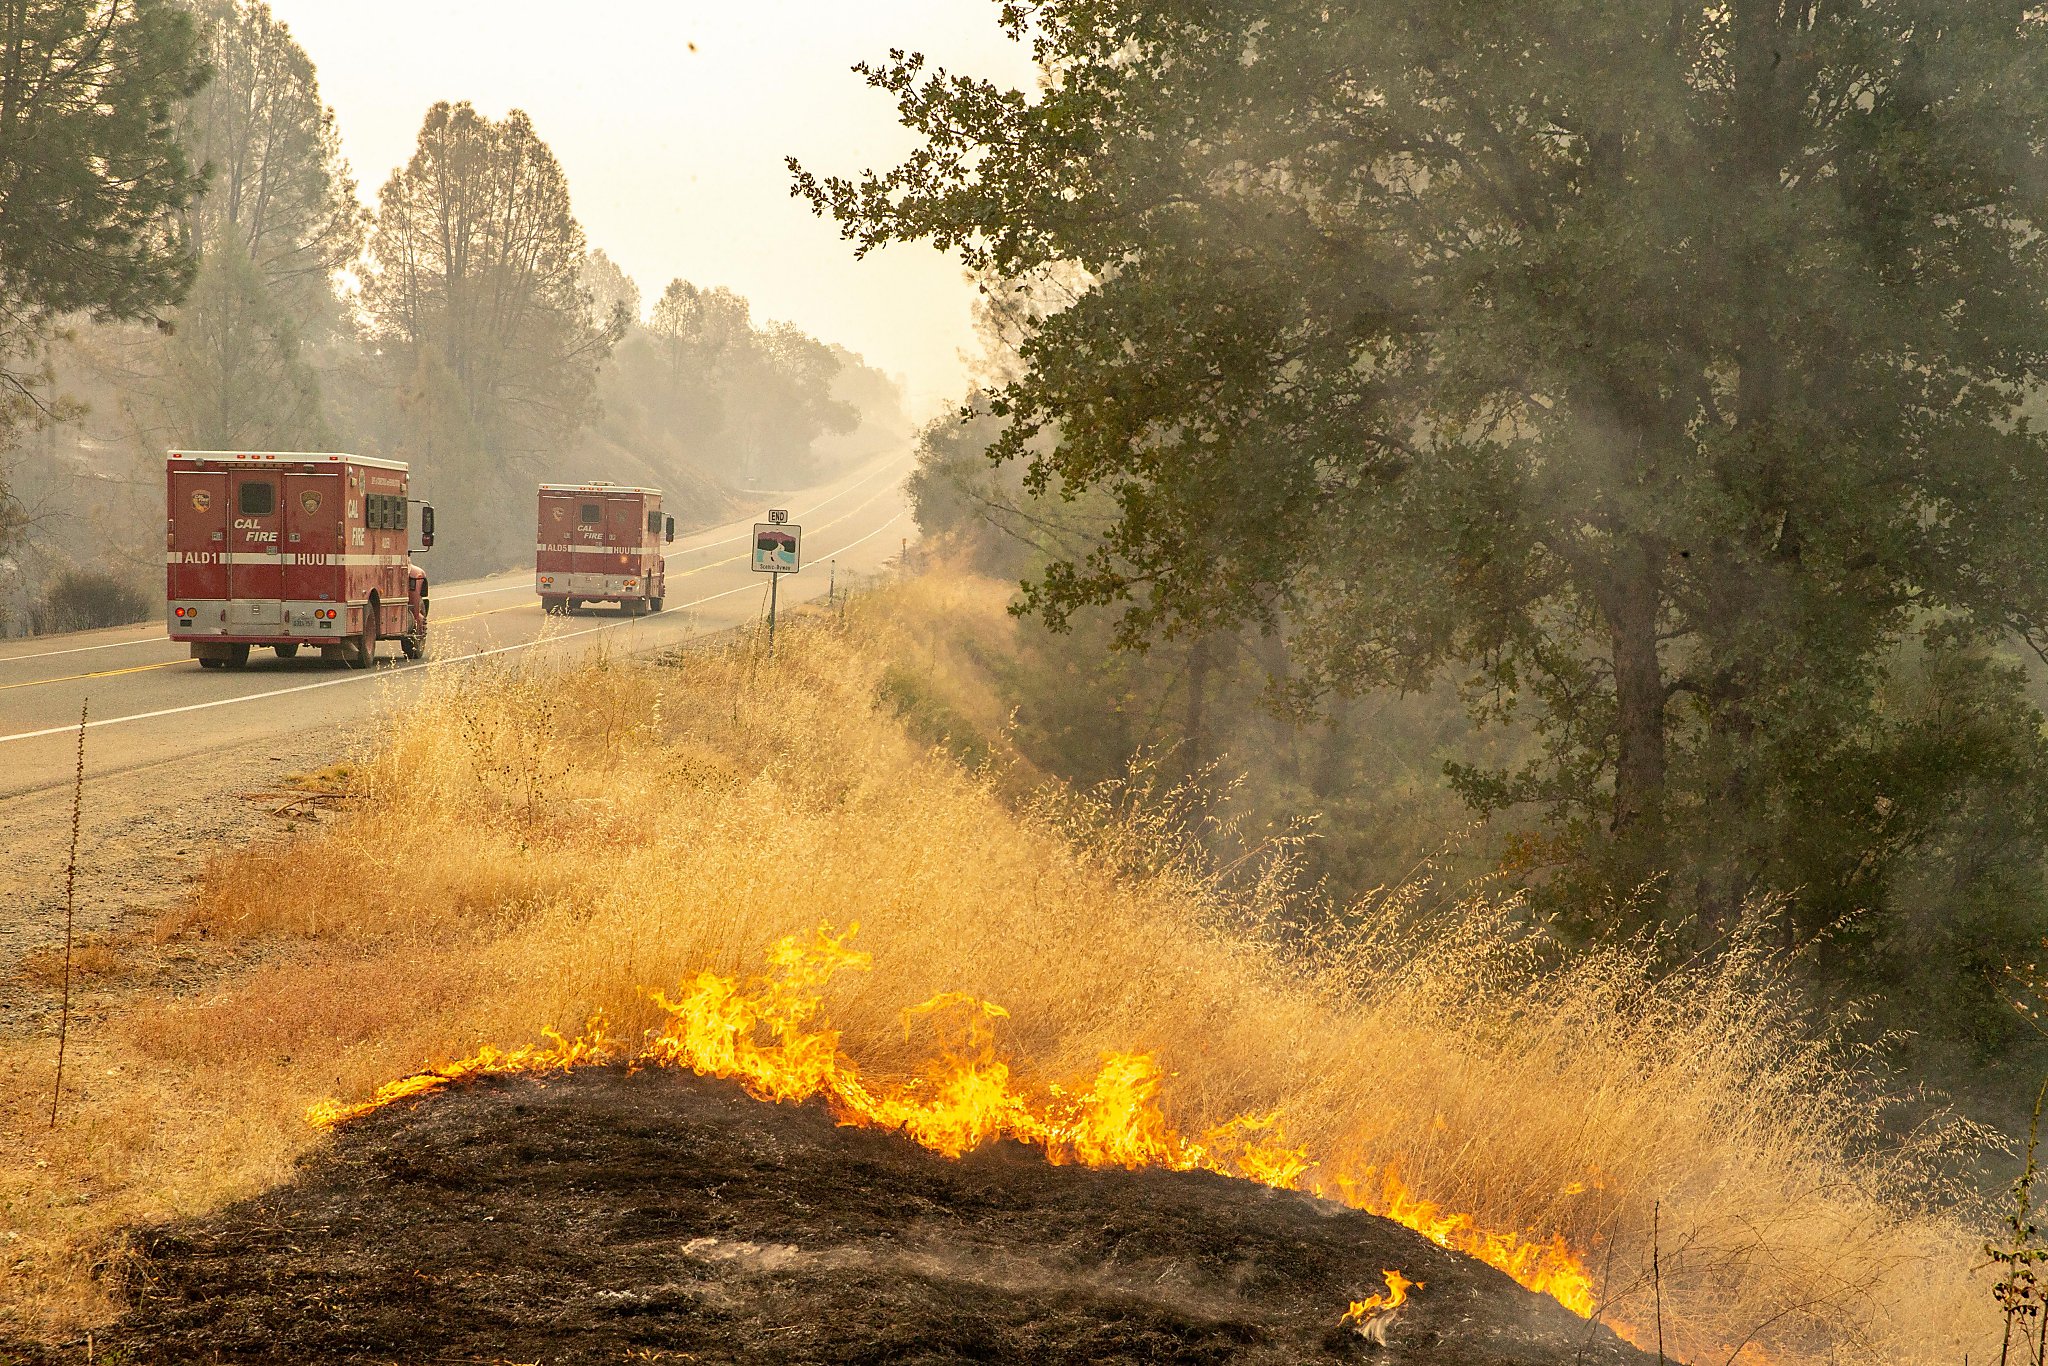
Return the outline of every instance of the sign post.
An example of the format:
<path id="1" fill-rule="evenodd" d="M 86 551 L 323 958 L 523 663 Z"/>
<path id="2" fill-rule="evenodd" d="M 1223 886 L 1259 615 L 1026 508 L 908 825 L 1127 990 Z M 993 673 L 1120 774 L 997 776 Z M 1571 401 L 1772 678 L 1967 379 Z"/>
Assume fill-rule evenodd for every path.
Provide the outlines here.
<path id="1" fill-rule="evenodd" d="M 767 523 L 758 523 L 754 525 L 752 571 L 771 574 L 771 582 L 768 624 L 768 654 L 773 657 L 779 578 L 784 574 L 799 573 L 801 565 L 801 527 L 789 524 L 787 510 L 770 509 Z"/>

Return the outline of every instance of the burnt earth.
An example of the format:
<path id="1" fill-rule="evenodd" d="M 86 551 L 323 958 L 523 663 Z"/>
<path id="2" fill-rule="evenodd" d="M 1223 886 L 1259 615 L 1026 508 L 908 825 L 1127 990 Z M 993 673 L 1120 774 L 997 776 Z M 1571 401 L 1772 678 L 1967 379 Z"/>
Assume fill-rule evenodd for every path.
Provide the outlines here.
<path id="1" fill-rule="evenodd" d="M 733 1086 L 676 1072 L 591 1069 L 562 1078 L 491 1078 L 352 1122 L 284 1187 L 201 1220 L 137 1234 L 127 1281 L 133 1310 L 95 1343 L 103 1361 L 162 1362 L 1160 1362 L 1638 1363 L 1648 1358 L 1500 1274 L 1375 1216 L 1209 1174 L 1060 1168 L 1013 1144 L 948 1161 L 896 1135 L 838 1127 L 821 1108 L 757 1103 Z M 1337 1325 L 1347 1301 L 1383 1288 L 1383 1267 L 1424 1282 L 1381 1350 Z"/>

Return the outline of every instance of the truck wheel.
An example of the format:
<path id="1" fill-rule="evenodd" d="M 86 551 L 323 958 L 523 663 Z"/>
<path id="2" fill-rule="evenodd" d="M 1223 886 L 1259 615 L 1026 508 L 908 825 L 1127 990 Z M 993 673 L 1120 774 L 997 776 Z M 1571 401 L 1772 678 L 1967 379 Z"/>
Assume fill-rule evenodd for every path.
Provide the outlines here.
<path id="1" fill-rule="evenodd" d="M 348 667 L 356 669 L 365 669 L 371 667 L 375 657 L 376 648 L 379 637 L 374 620 L 366 620 L 363 629 L 356 642 L 356 649 L 347 660 Z"/>
<path id="2" fill-rule="evenodd" d="M 296 657 L 300 648 L 297 643 L 277 644 L 272 647 L 278 658 L 288 660 Z"/>
<path id="3" fill-rule="evenodd" d="M 560 615 L 566 613 L 566 599 L 559 596 L 543 596 L 541 601 L 544 612 L 549 614 Z"/>
<path id="4" fill-rule="evenodd" d="M 664 610 L 665 598 L 658 596 L 651 599 L 650 604 L 650 610 L 655 613 L 659 613 Z"/>
<path id="5" fill-rule="evenodd" d="M 413 629 L 400 637 L 401 650 L 407 659 L 418 660 L 423 656 L 426 647 L 428 627 L 426 621 L 416 618 Z"/>
<path id="6" fill-rule="evenodd" d="M 242 669 L 247 667 L 251 648 L 248 643 L 236 643 L 228 646 L 228 654 L 224 662 L 227 667 L 233 669 Z"/>
<path id="7" fill-rule="evenodd" d="M 566 611 L 572 614 L 580 610 L 583 605 L 582 600 L 574 597 L 567 598 Z"/>
<path id="8" fill-rule="evenodd" d="M 226 660 L 221 658 L 205 657 L 200 657 L 197 662 L 205 669 L 220 669 L 226 667 Z"/>

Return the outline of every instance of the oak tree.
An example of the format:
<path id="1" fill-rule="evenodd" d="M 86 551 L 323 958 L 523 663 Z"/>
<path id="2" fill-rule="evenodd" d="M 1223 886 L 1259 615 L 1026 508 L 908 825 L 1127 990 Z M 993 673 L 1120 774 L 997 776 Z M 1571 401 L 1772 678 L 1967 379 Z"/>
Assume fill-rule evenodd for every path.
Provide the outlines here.
<path id="1" fill-rule="evenodd" d="M 1453 670 L 1482 715 L 1522 715 L 1541 735 L 1540 762 L 1455 776 L 1482 809 L 1543 812 L 1518 857 L 1567 878 L 1580 908 L 1642 899 L 1724 927 L 1759 889 L 1799 891 L 1803 930 L 1838 929 L 1886 897 L 1907 852 L 1956 848 L 1958 824 L 1995 814 L 2015 885 L 2038 884 L 2047 758 L 2007 644 L 2048 651 L 2048 446 L 2019 410 L 2048 365 L 2048 21 L 2017 0 L 1732 0 L 1727 4 L 1346 0 L 1009 0 L 1003 20 L 1048 74 L 1035 93 L 934 70 L 904 52 L 862 69 L 922 140 L 903 164 L 845 179 L 792 168 L 798 189 L 864 250 L 922 238 L 1017 291 L 1081 277 L 1087 288 L 1022 341 L 1020 372 L 987 406 L 1008 421 L 993 455 L 1026 463 L 1033 488 L 1109 498 L 1117 515 L 1099 546 L 1037 575 L 1023 600 L 1056 624 L 1089 605 L 1118 605 L 1125 642 L 1246 623 L 1284 625 L 1310 691 L 1422 686 Z"/>

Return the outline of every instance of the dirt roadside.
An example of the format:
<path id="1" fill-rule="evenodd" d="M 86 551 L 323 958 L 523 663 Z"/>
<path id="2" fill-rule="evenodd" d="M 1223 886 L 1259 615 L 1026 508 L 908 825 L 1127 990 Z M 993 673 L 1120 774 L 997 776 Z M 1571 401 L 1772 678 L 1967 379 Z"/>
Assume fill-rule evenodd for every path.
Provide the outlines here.
<path id="1" fill-rule="evenodd" d="M 348 745 L 327 734 L 308 738 L 277 737 L 254 746 L 232 745 L 173 760 L 96 775 L 91 770 L 91 740 L 81 813 L 75 928 L 78 943 L 101 948 L 75 983 L 74 1010 L 90 1021 L 105 988 L 143 985 L 175 991 L 191 986 L 219 961 L 183 945 L 156 945 L 151 934 L 160 915 L 185 898 L 210 857 L 253 840 L 288 833 L 295 823 L 319 820 L 322 802 L 292 781 L 348 757 Z M 49 951 L 63 943 L 66 864 L 73 798 L 69 785 L 0 798 L 0 1039 L 27 1037 L 54 1029 L 58 995 L 46 971 Z"/>
<path id="2" fill-rule="evenodd" d="M 667 1070 L 589 1069 L 565 1076 L 487 1079 L 364 1117 L 305 1160 L 294 1182 L 205 1218 L 136 1234 L 121 1274 L 133 1308 L 94 1342 L 101 1359 L 134 1362 L 1028 1362 L 1287 1363 L 1392 1360 L 1438 1366 L 1632 1366 L 1650 1359 L 1505 1276 L 1384 1219 L 1214 1174 L 1054 1167 L 1036 1150 L 1005 1143 L 950 1161 L 894 1134 L 838 1126 L 820 1106 L 762 1104 L 732 1085 Z M 1378 1349 L 1339 1322 L 1348 1303 L 1381 1288 L 1387 1269 L 1422 1282 Z M 55 1363 L 71 1348 L 0 1347 L 0 1362 Z"/>

